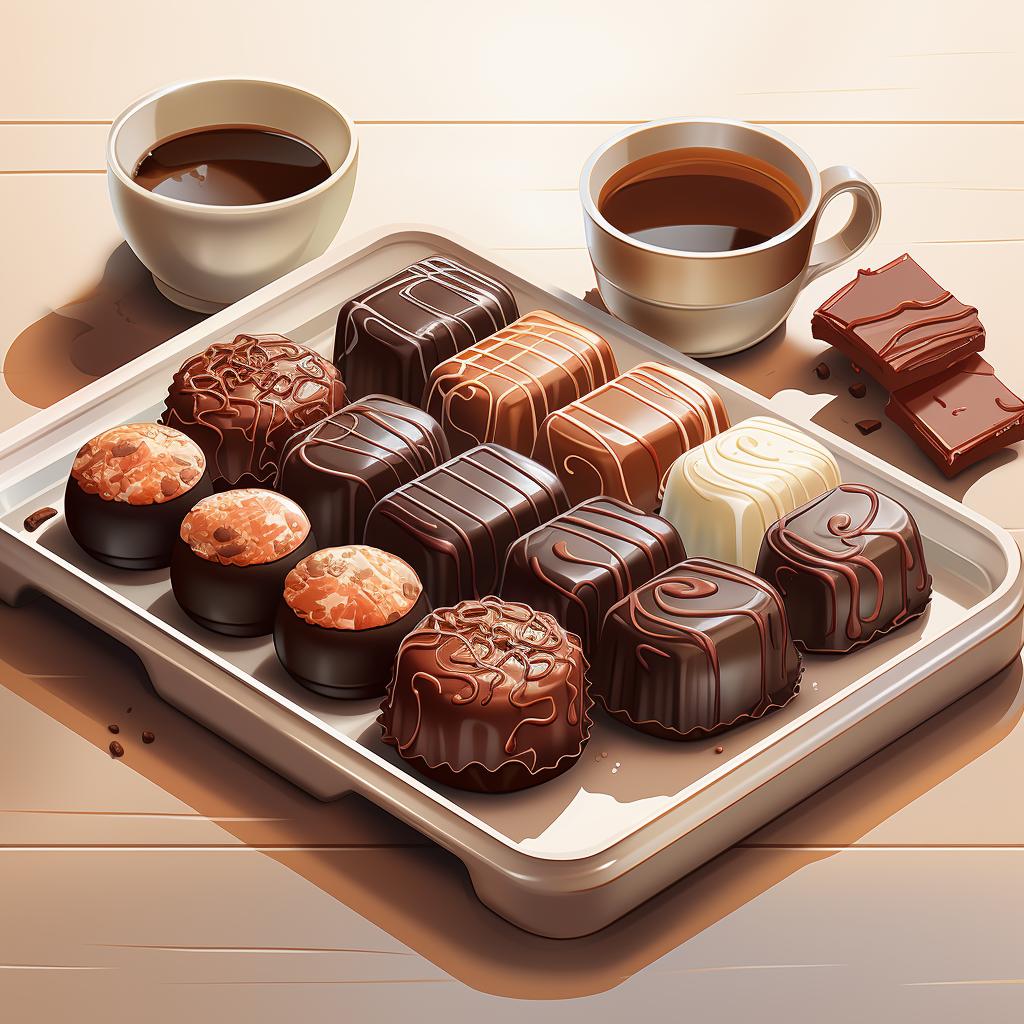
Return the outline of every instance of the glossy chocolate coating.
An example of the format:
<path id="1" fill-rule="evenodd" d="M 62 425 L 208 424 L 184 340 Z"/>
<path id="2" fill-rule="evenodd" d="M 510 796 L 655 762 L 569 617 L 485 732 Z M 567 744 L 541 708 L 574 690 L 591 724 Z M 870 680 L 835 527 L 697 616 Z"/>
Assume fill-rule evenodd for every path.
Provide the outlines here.
<path id="1" fill-rule="evenodd" d="M 794 641 L 807 652 L 842 653 L 864 644 L 921 615 L 930 600 L 932 582 L 926 566 L 921 536 L 910 512 L 898 502 L 864 484 L 844 483 L 779 520 L 766 532 L 757 564 L 757 574 L 774 586 L 783 597 Z"/>
<path id="2" fill-rule="evenodd" d="M 467 347 L 505 327 L 519 315 L 512 292 L 500 282 L 453 259 L 438 255 L 421 260 L 348 300 L 340 309 L 335 338 L 334 359 L 344 378 L 352 400 L 376 393 L 391 395 L 417 405 L 422 402 L 426 383 L 434 367 Z"/>
<path id="3" fill-rule="evenodd" d="M 171 564 L 171 583 L 176 600 L 189 617 L 205 628 L 225 635 L 241 637 L 263 636 L 272 632 L 286 576 L 297 561 L 316 550 L 318 544 L 311 533 L 297 550 L 275 562 L 246 566 L 226 565 L 199 557 L 179 538 L 175 543 Z"/>
<path id="4" fill-rule="evenodd" d="M 313 691 L 332 698 L 363 699 L 383 696 L 390 679 L 396 653 L 402 640 L 429 613 L 429 603 L 425 592 L 421 592 L 417 600 L 407 613 L 393 622 L 363 630 L 337 630 L 314 625 L 299 618 L 284 601 L 280 602 L 274 626 L 275 649 L 285 669 L 298 682 Z"/>
<path id="5" fill-rule="evenodd" d="M 479 792 L 498 793 L 527 788 L 559 775 L 577 761 L 590 736 L 592 703 L 587 692 L 586 661 L 576 638 L 548 615 L 523 605 L 490 597 L 435 610 L 402 642 L 380 716 L 383 739 L 422 774 L 441 783 Z"/>
<path id="6" fill-rule="evenodd" d="M 437 467 L 450 457 L 447 441 L 438 423 L 421 409 L 389 396 L 373 395 L 352 404 L 296 434 L 287 445 L 278 479 L 278 489 L 296 500 L 306 510 L 319 541 L 327 547 L 361 542 L 369 512 L 377 501 L 396 488 Z"/>
<path id="7" fill-rule="evenodd" d="M 709 385 L 667 364 L 642 363 L 575 402 L 548 416 L 541 427 L 533 457 L 558 474 L 573 504 L 602 494 L 622 500 L 646 511 L 654 511 L 661 501 L 665 478 L 674 461 L 684 452 L 703 443 L 730 425 L 722 399 Z"/>
<path id="8" fill-rule="evenodd" d="M 710 559 L 691 558 L 667 570 L 614 606 L 606 618 L 592 673 L 594 695 L 614 717 L 637 729 L 665 739 L 699 739 L 782 706 L 796 695 L 802 669 L 800 656 L 791 638 L 781 597 L 769 584 L 746 570 Z"/>
<path id="9" fill-rule="evenodd" d="M 585 654 L 592 658 L 607 610 L 633 590 L 686 557 L 683 545 L 675 528 L 661 517 L 643 512 L 614 498 L 600 497 L 586 501 L 517 540 L 509 551 L 500 592 L 503 598 L 524 603 L 553 615 L 564 627 L 581 638 Z"/>
<path id="10" fill-rule="evenodd" d="M 995 376 L 993 367 L 979 356 L 971 356 L 947 372 L 893 393 L 886 408 L 886 416 L 906 431 L 947 477 L 952 477 L 969 466 L 1009 445 L 1024 440 L 1024 402 Z"/>
<path id="11" fill-rule="evenodd" d="M 946 370 L 973 353 L 984 349 L 985 331 L 974 308 L 964 305 L 938 284 L 907 254 L 876 270 L 860 270 L 855 278 L 819 306 L 812 318 L 812 336 L 835 346 L 888 390 L 896 390 Z"/>
<path id="12" fill-rule="evenodd" d="M 399 555 L 418 573 L 434 607 L 454 604 L 461 600 L 496 593 L 508 550 L 514 540 L 569 508 L 563 488 L 553 473 L 522 455 L 490 443 L 471 450 L 389 494 L 374 506 L 366 526 L 365 543 Z"/>
<path id="13" fill-rule="evenodd" d="M 344 406 L 345 389 L 337 370 L 329 361 L 305 347 L 279 335 L 239 335 L 233 342 L 216 343 L 184 363 L 170 385 L 163 422 L 184 432 L 205 451 L 216 490 L 237 487 L 274 486 L 280 458 L 292 434 Z"/>
<path id="14" fill-rule="evenodd" d="M 438 365 L 431 374 L 424 401 L 425 408 L 441 423 L 454 453 L 461 453 L 481 443 L 495 442 L 527 455 L 532 454 L 539 428 L 547 415 L 610 381 L 619 372 L 609 343 L 591 330 L 544 310 L 537 310 L 523 316 L 503 330 Z"/>
<path id="15" fill-rule="evenodd" d="M 158 424 L 140 423 L 111 428 L 84 444 L 76 457 L 65 490 L 65 520 L 72 537 L 92 558 L 118 568 L 141 571 L 168 566 L 181 521 L 195 503 L 213 492 L 208 465 L 201 451 L 185 435 Z"/>

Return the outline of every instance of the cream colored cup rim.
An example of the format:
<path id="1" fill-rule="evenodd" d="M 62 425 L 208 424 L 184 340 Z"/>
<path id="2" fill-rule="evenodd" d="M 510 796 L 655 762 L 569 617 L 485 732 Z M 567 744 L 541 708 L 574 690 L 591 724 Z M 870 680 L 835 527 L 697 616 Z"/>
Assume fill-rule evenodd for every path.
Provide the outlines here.
<path id="1" fill-rule="evenodd" d="M 306 201 L 327 190 L 348 172 L 356 158 L 358 150 L 358 140 L 353 121 L 338 108 L 321 96 L 288 82 L 257 77 L 231 76 L 221 76 L 186 80 L 172 83 L 151 92 L 135 100 L 113 121 L 107 140 L 107 166 L 123 186 L 168 209 L 216 211 L 218 216 L 249 214 L 259 210 L 277 210 Z M 115 145 L 120 132 L 129 119 L 139 111 L 162 97 L 189 87 L 227 83 L 267 85 L 300 94 L 322 105 L 338 117 L 348 129 L 350 142 L 344 161 L 326 179 L 312 188 L 283 199 L 263 203 L 240 205 L 223 205 L 198 203 L 161 195 L 140 186 L 124 168 L 116 156 Z"/>
<path id="2" fill-rule="evenodd" d="M 820 175 L 815 164 L 804 150 L 784 135 L 764 126 L 733 119 L 691 116 L 669 118 L 632 125 L 608 139 L 593 152 L 583 167 L 579 186 L 581 201 L 587 216 L 608 234 L 629 245 L 653 254 L 684 259 L 718 259 L 733 258 L 768 250 L 782 244 L 805 228 L 808 222 L 816 216 L 821 198 Z M 711 252 L 678 250 L 657 246 L 637 239 L 617 229 L 601 214 L 593 197 L 592 180 L 595 164 L 606 152 L 624 139 L 642 132 L 667 126 L 688 124 L 717 124 L 740 128 L 769 137 L 785 147 L 800 159 L 808 173 L 811 184 L 811 193 L 805 209 L 800 218 L 786 230 L 757 245 L 741 249 Z"/>

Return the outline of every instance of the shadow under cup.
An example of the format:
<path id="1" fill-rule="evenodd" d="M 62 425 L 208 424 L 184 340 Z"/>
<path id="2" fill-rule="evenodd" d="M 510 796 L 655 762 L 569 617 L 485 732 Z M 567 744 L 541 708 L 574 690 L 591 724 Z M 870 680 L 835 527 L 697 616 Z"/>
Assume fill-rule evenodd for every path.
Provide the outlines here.
<path id="1" fill-rule="evenodd" d="M 588 247 L 603 302 L 617 318 L 691 355 L 708 358 L 740 351 L 765 338 L 786 319 L 804 285 L 850 258 L 872 239 L 880 222 L 881 204 L 875 188 L 852 167 L 834 167 L 820 173 L 802 149 L 772 130 L 742 122 L 707 119 L 677 119 L 631 127 L 596 150 L 583 169 L 580 188 Z M 762 169 L 793 192 L 793 214 L 787 227 L 758 244 L 721 251 L 690 251 L 660 246 L 620 230 L 602 211 L 602 203 L 626 167 L 656 168 L 660 157 L 667 161 L 687 150 L 721 154 L 721 163 Z M 855 200 L 849 221 L 834 238 L 814 244 L 820 212 L 837 195 L 848 190 Z"/>
<path id="2" fill-rule="evenodd" d="M 325 100 L 304 90 L 281 83 L 252 79 L 209 79 L 172 86 L 139 99 L 115 120 L 108 141 L 108 182 L 115 215 L 129 245 L 151 273 L 158 288 L 175 303 L 200 312 L 212 312 L 248 294 L 322 253 L 334 238 L 350 205 L 355 179 L 358 145 L 352 121 Z M 318 151 L 330 168 L 330 176 L 314 187 L 284 199 L 251 205 L 215 206 L 159 195 L 139 185 L 133 177 L 138 164 L 157 142 L 203 128 L 221 126 L 252 126 L 285 132 L 301 139 Z"/>

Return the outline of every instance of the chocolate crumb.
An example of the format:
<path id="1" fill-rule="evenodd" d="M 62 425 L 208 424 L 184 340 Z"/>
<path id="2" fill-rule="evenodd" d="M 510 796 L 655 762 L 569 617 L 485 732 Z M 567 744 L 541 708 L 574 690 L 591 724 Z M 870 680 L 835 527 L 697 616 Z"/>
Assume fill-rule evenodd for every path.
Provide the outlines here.
<path id="1" fill-rule="evenodd" d="M 132 711 L 132 706 L 128 706 L 126 710 L 126 714 L 130 714 Z"/>
<path id="2" fill-rule="evenodd" d="M 820 362 L 815 368 L 815 373 L 820 380 L 827 380 L 830 376 L 830 369 L 826 363 Z"/>
<path id="3" fill-rule="evenodd" d="M 863 382 L 859 381 L 850 385 L 848 389 L 850 395 L 856 399 L 860 399 L 864 398 L 867 392 L 867 387 Z"/>
<path id="4" fill-rule="evenodd" d="M 135 453 L 141 446 L 137 443 L 129 442 L 125 441 L 113 446 L 110 451 L 111 456 L 118 458 L 126 457 Z"/>
<path id="5" fill-rule="evenodd" d="M 220 543 L 226 543 L 232 540 L 237 536 L 237 532 L 232 528 L 228 526 L 218 526 L 213 533 L 213 539 Z"/>
<path id="6" fill-rule="evenodd" d="M 246 548 L 245 542 L 230 543 L 219 549 L 217 553 L 224 558 L 229 558 L 234 557 L 244 552 Z"/>
<path id="7" fill-rule="evenodd" d="M 118 734 L 120 730 L 118 725 L 115 723 L 113 723 L 107 726 L 110 733 L 114 734 Z"/>
<path id="8" fill-rule="evenodd" d="M 121 743 L 114 739 L 109 745 L 109 749 L 110 753 L 113 758 L 119 758 L 123 756 L 125 752 Z"/>
<path id="9" fill-rule="evenodd" d="M 23 524 L 25 529 L 29 532 L 33 532 L 50 519 L 58 515 L 57 509 L 50 507 L 42 507 L 26 517 Z"/>
<path id="10" fill-rule="evenodd" d="M 155 739 L 155 734 L 149 730 L 144 730 L 141 735 L 142 741 L 147 744 L 153 743 Z"/>
<path id="11" fill-rule="evenodd" d="M 714 751 L 716 754 L 720 754 L 724 752 L 724 747 L 719 745 L 715 747 Z"/>
<path id="12" fill-rule="evenodd" d="M 881 421 L 874 419 L 864 419 L 866 420 L 857 421 L 855 425 L 862 435 L 866 436 L 878 430 L 881 426 Z"/>
<path id="13" fill-rule="evenodd" d="M 164 496 L 169 497 L 175 494 L 180 488 L 180 483 L 176 478 L 168 476 L 161 479 L 161 490 Z"/>
<path id="14" fill-rule="evenodd" d="M 189 467 L 180 471 L 180 478 L 185 484 L 190 483 L 200 475 L 194 467 Z"/>

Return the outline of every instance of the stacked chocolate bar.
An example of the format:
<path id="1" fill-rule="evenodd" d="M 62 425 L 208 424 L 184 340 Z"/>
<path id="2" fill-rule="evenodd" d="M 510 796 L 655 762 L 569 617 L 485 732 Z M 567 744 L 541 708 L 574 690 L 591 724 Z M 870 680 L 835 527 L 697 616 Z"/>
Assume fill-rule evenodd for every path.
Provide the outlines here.
<path id="1" fill-rule="evenodd" d="M 996 377 L 992 366 L 979 355 L 985 344 L 985 330 L 974 307 L 965 305 L 942 287 L 906 253 L 877 270 L 863 270 L 817 309 L 812 319 L 812 335 L 835 346 L 891 393 L 885 414 L 911 437 L 949 478 L 1003 447 L 1024 439 L 1024 402 Z"/>

